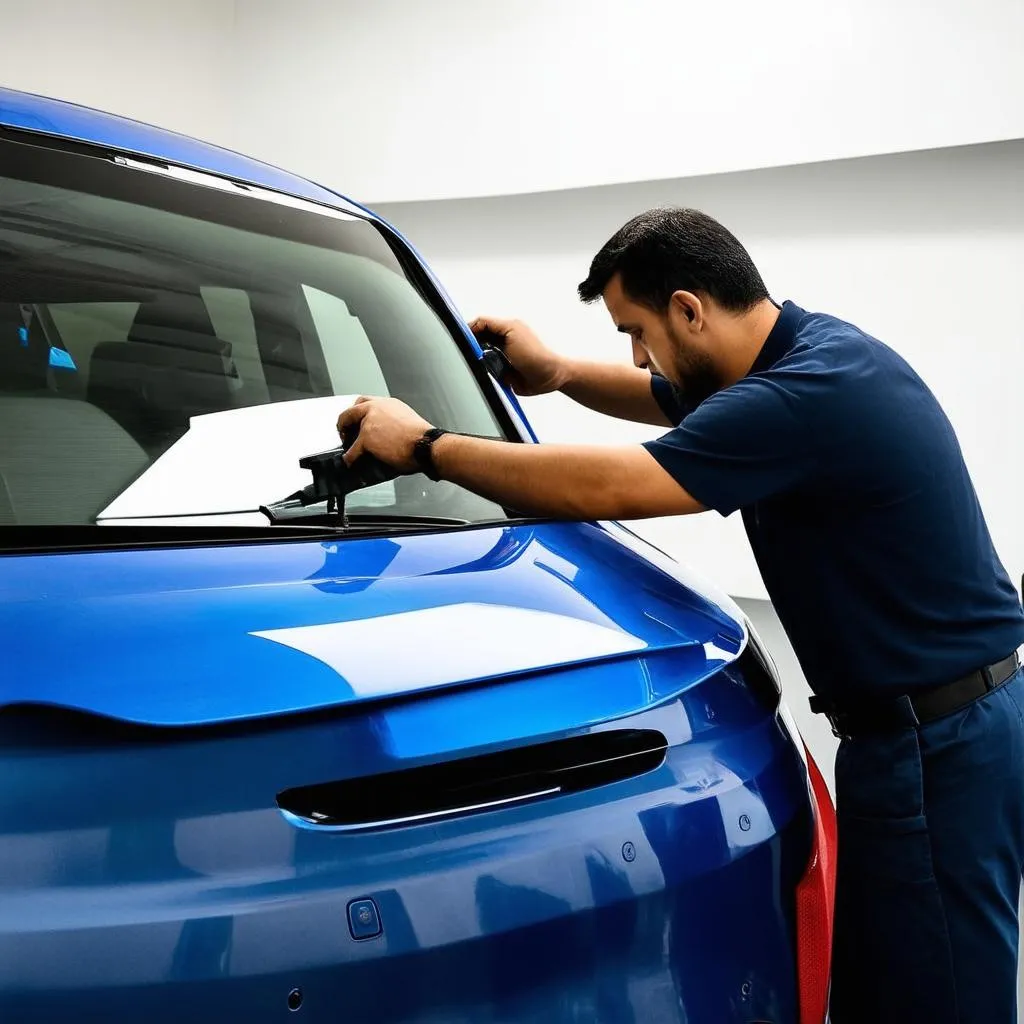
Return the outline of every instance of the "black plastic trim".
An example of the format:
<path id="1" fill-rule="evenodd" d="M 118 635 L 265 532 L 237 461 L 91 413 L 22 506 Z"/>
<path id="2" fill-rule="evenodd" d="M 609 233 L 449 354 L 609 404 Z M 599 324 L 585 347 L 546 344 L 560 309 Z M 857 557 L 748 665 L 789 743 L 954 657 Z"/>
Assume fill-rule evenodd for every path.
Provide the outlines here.
<path id="1" fill-rule="evenodd" d="M 278 808 L 312 826 L 352 832 L 372 831 L 427 823 L 583 791 L 637 777 L 663 765 L 669 743 L 664 735 L 656 730 L 617 729 L 367 777 L 341 780 L 289 789 L 277 794 Z"/>
<path id="2" fill-rule="evenodd" d="M 452 524 L 419 527 L 378 525 L 343 528 L 320 525 L 269 525 L 256 528 L 231 526 L 93 526 L 89 525 L 7 526 L 0 528 L 0 557 L 114 550 L 231 546 L 246 544 L 267 544 L 324 540 L 345 541 L 401 535 L 428 535 L 538 525 L 553 521 L 540 518 L 510 518 L 456 525 Z"/>

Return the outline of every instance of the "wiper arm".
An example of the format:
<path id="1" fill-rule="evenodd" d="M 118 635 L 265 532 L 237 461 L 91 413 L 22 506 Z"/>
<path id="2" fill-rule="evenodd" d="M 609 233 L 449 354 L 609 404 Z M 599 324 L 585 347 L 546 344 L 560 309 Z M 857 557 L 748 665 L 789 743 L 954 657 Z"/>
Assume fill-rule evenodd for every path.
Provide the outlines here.
<path id="1" fill-rule="evenodd" d="M 344 531 L 354 529 L 414 529 L 469 526 L 469 520 L 443 517 L 369 512 L 346 514 L 345 499 L 352 492 L 392 480 L 402 474 L 370 455 L 363 455 L 350 466 L 344 462 L 344 452 L 355 440 L 356 434 L 346 438 L 346 446 L 300 458 L 299 466 L 312 472 L 313 482 L 281 501 L 259 508 L 272 524 L 293 523 L 297 520 L 339 528 Z M 324 505 L 323 511 L 312 506 Z"/>
<path id="2" fill-rule="evenodd" d="M 274 523 L 289 515 L 295 506 L 303 507 L 326 502 L 327 515 L 336 514 L 342 525 L 345 521 L 345 498 L 352 492 L 395 479 L 402 474 L 371 455 L 363 455 L 350 466 L 344 462 L 345 451 L 356 441 L 358 428 L 344 439 L 344 446 L 300 458 L 299 467 L 311 471 L 313 482 L 279 502 L 266 506 L 260 506 L 260 510 Z"/>

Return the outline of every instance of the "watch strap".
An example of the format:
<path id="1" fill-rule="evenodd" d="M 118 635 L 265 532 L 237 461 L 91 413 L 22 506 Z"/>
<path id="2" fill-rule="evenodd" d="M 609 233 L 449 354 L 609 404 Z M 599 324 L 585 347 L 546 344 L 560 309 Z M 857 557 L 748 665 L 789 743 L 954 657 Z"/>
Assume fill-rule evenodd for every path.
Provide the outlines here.
<path id="1" fill-rule="evenodd" d="M 413 451 L 413 457 L 419 468 L 430 480 L 437 481 L 441 479 L 433 459 L 432 445 L 438 438 L 450 432 L 441 428 L 430 428 L 415 443 Z"/>

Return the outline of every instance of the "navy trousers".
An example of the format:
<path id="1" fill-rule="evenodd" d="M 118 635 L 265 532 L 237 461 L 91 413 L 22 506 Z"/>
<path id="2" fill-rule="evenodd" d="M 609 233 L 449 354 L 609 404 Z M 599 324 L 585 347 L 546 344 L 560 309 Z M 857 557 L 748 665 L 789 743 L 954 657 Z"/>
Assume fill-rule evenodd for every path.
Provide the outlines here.
<path id="1" fill-rule="evenodd" d="M 1024 675 L 1022 668 L 1010 681 L 960 711 L 933 722 L 898 732 L 842 740 L 835 764 L 839 837 L 831 1015 L 834 1024 L 1017 1024 L 1016 983 L 1019 930 L 1018 903 L 1024 857 Z"/>

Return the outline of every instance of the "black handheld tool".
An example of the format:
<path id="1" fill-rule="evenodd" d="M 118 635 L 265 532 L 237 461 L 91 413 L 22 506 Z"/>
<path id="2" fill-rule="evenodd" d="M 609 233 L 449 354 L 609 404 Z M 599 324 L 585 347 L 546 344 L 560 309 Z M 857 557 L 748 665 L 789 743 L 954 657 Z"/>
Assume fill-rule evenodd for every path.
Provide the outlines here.
<path id="1" fill-rule="evenodd" d="M 346 464 L 343 457 L 346 451 L 352 447 L 358 435 L 358 427 L 345 434 L 341 447 L 305 456 L 299 459 L 300 468 L 308 470 L 313 474 L 313 482 L 291 496 L 291 500 L 296 500 L 303 506 L 327 500 L 327 513 L 337 512 L 343 515 L 345 497 L 352 492 L 397 478 L 401 473 L 370 454 L 361 455 L 351 466 Z"/>
<path id="2" fill-rule="evenodd" d="M 489 373 L 502 384 L 507 383 L 507 376 L 510 372 L 514 372 L 514 367 L 504 351 L 504 339 L 499 335 L 489 330 L 483 330 L 475 336 L 483 351 L 483 361 Z"/>

